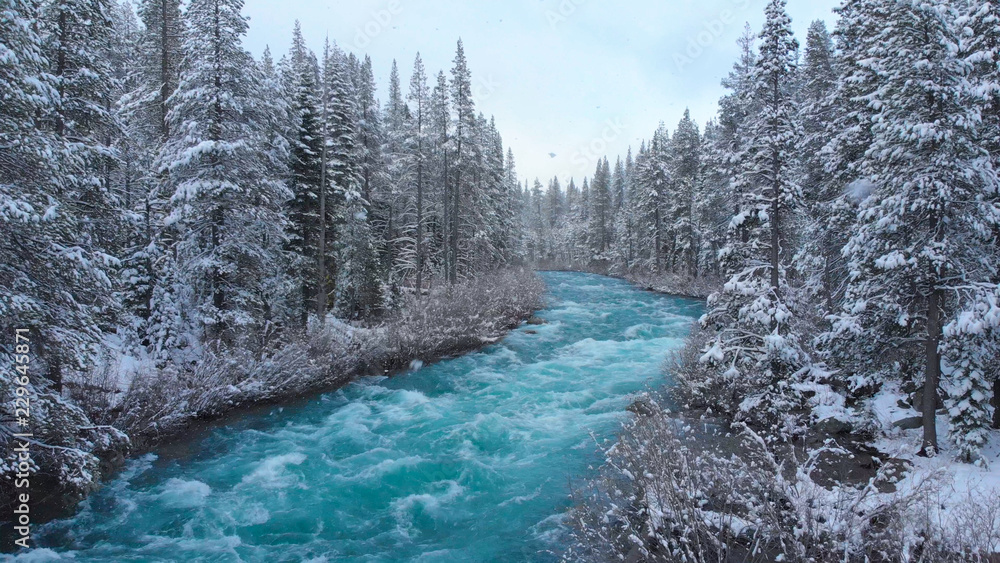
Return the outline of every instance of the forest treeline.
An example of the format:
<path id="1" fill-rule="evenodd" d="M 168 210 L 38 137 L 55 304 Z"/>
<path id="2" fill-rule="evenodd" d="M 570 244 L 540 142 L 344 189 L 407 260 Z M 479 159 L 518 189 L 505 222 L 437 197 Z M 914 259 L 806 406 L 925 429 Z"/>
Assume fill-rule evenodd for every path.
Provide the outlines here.
<path id="1" fill-rule="evenodd" d="M 531 312 L 541 290 L 531 276 L 497 273 L 519 261 L 517 207 L 521 195 L 512 156 L 494 122 L 476 109 L 468 63 L 460 39 L 450 68 L 431 75 L 417 53 L 407 85 L 393 60 L 386 101 L 378 100 L 372 59 L 345 52 L 332 41 L 310 48 L 296 24 L 287 52 L 276 59 L 268 50 L 257 60 L 242 46 L 248 27 L 241 0 L 141 0 L 7 0 L 0 9 L 0 330 L 28 329 L 31 345 L 25 386 L 5 376 L 0 386 L 4 399 L 0 443 L 7 445 L 18 430 L 12 397 L 16 387 L 25 389 L 31 404 L 30 424 L 36 441 L 35 471 L 68 488 L 89 489 L 100 476 L 99 462 L 129 440 L 122 430 L 155 434 L 178 421 L 223 410 L 222 405 L 284 396 L 251 374 L 221 368 L 238 360 L 250 366 L 300 345 L 311 361 L 352 367 L 292 386 L 302 392 L 367 367 L 381 370 L 388 360 L 363 360 L 358 341 L 377 347 L 388 342 L 353 330 L 417 328 L 409 319 L 424 314 L 421 336 L 398 352 L 436 356 L 468 347 Z M 16 365 L 13 335 L 0 345 L 4 363 Z M 338 355 L 358 355 L 354 364 L 332 355 L 329 340 L 343 337 Z M 15 470 L 12 449 L 5 447 L 0 474 Z M 205 365 L 221 369 L 209 378 Z"/>
<path id="2" fill-rule="evenodd" d="M 650 139 L 611 166 L 605 157 L 579 187 L 572 179 L 564 189 L 557 178 L 524 190 L 525 253 L 534 261 L 637 277 L 679 277 L 678 290 L 704 279 L 716 285 L 702 326 L 710 338 L 704 352 L 704 387 L 736 385 L 721 408 L 738 416 L 775 424 L 790 412 L 809 412 L 810 397 L 820 388 L 832 390 L 857 407 L 889 381 L 928 386 L 928 398 L 942 392 L 951 423 L 950 435 L 969 462 L 975 460 L 993 419 L 993 385 L 997 381 L 1000 205 L 997 180 L 1000 135 L 1000 16 L 991 2 L 845 0 L 832 34 L 821 20 L 810 25 L 803 50 L 792 33 L 784 2 L 769 3 L 766 26 L 759 35 L 748 28 L 739 41 L 741 55 L 723 84 L 730 92 L 719 101 L 719 114 L 700 130 L 687 111 L 672 133 L 662 122 Z M 925 448 L 938 449 L 933 417 L 929 416 Z"/>
<path id="3" fill-rule="evenodd" d="M 981 561 L 995 559 L 998 499 L 994 490 L 974 491 L 978 471 L 949 465 L 955 460 L 988 468 L 1000 371 L 1000 192 L 1000 9 L 988 0 L 842 0 L 832 34 L 821 20 L 810 25 L 803 50 L 793 34 L 785 0 L 769 0 L 763 30 L 745 32 L 716 117 L 700 132 L 686 114 L 672 136 L 662 124 L 636 154 L 613 166 L 603 159 L 590 181 L 561 193 L 537 187 L 530 196 L 528 242 L 545 254 L 627 275 L 638 269 L 681 278 L 716 277 L 717 286 L 687 347 L 665 366 L 673 382 L 667 403 L 682 411 L 677 418 L 651 398 L 608 454 L 602 476 L 580 491 L 570 520 L 577 534 L 566 561 Z M 851 476 L 864 458 L 870 471 L 861 480 Z M 922 467 L 921 457 L 949 456 Z M 549 217 L 561 214 L 569 219 L 561 225 Z"/>

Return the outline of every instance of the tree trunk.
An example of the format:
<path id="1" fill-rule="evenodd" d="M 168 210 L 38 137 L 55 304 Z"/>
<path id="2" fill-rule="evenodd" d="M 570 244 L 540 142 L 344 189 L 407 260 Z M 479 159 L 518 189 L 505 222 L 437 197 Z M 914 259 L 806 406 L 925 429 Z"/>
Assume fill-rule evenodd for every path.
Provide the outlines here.
<path id="1" fill-rule="evenodd" d="M 418 153 L 417 176 L 417 189 L 416 204 L 417 210 L 416 241 L 417 261 L 416 284 L 416 294 L 419 299 L 422 295 L 423 279 L 423 187 L 422 183 L 423 159 L 421 132 L 421 123 L 422 117 L 418 117 Z"/>
<path id="2" fill-rule="evenodd" d="M 993 381 L 993 397 L 992 404 L 994 408 L 992 427 L 995 429 L 1000 429 L 1000 378 Z"/>
<path id="3" fill-rule="evenodd" d="M 462 156 L 462 130 L 460 126 L 456 133 L 458 141 L 457 148 L 456 179 L 452 191 L 451 219 L 450 223 L 451 233 L 450 239 L 451 253 L 452 258 L 448 274 L 449 282 L 454 285 L 457 281 L 458 244 L 459 232 L 459 209 L 462 168 L 464 165 L 464 160 Z M 461 124 L 461 115 L 458 122 Z"/>
<path id="4" fill-rule="evenodd" d="M 327 153 L 326 135 L 324 131 L 321 155 L 321 179 L 319 189 L 319 225 L 317 291 L 316 307 L 319 323 L 324 325 L 327 310 L 326 267 L 326 231 Z M 324 94 L 324 125 L 326 122 L 326 103 Z"/>
<path id="5" fill-rule="evenodd" d="M 770 258 L 771 266 L 770 279 L 771 287 L 777 299 L 779 288 L 779 255 L 780 235 L 779 210 L 779 168 L 780 164 L 777 151 L 776 149 L 773 158 L 773 168 L 775 175 L 774 182 L 772 188 L 771 214 L 770 221 L 771 227 L 770 246 Z"/>
<path id="6" fill-rule="evenodd" d="M 938 450 L 936 427 L 936 400 L 938 396 L 938 390 L 940 374 L 940 354 L 939 349 L 942 333 L 940 318 L 941 295 L 939 290 L 935 289 L 928 295 L 927 316 L 927 336 L 925 342 L 925 355 L 926 359 L 923 404 L 923 441 L 920 454 L 931 457 L 936 454 Z"/>
<path id="7" fill-rule="evenodd" d="M 449 185 L 448 157 L 447 152 L 447 133 L 443 146 L 443 179 L 444 183 L 443 188 L 442 233 L 443 266 L 445 279 L 449 278 L 450 268 L 450 199 L 451 197 Z"/>
<path id="8" fill-rule="evenodd" d="M 225 293 L 225 277 L 217 265 L 213 265 L 211 272 L 212 304 L 216 314 L 217 315 L 225 309 L 226 302 Z M 210 233 L 212 252 L 216 252 L 221 245 L 221 232 L 224 226 L 224 211 L 220 208 L 216 208 L 212 213 Z M 216 318 L 216 323 L 214 326 L 214 337 L 221 340 L 227 329 L 226 323 L 222 322 L 221 319 Z"/>
<path id="9" fill-rule="evenodd" d="M 167 100 L 170 96 L 170 86 L 169 33 L 168 10 L 167 0 L 161 0 L 160 4 L 161 12 L 160 32 L 161 36 L 160 55 L 160 99 L 158 100 L 161 138 L 165 143 L 169 138 L 169 128 L 167 116 L 168 112 Z"/>
<path id="10" fill-rule="evenodd" d="M 659 207 L 657 202 L 654 214 L 654 238 L 655 268 L 655 273 L 659 275 L 662 271 L 661 258 L 661 247 L 662 243 L 661 238 L 661 221 Z"/>
<path id="11" fill-rule="evenodd" d="M 451 191 L 453 196 L 451 210 L 452 217 L 451 222 L 451 251 L 452 259 L 450 267 L 449 279 L 452 284 L 457 283 L 457 279 L 459 248 L 459 232 L 461 171 L 460 167 Z"/>

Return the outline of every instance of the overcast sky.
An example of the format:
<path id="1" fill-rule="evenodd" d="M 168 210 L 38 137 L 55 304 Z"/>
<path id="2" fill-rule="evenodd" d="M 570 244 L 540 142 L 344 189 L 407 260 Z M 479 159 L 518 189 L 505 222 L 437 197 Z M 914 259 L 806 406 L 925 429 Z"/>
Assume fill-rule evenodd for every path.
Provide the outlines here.
<path id="1" fill-rule="evenodd" d="M 246 0 L 245 14 L 251 18 L 247 47 L 258 57 L 269 44 L 276 58 L 288 50 L 295 19 L 300 20 L 307 43 L 318 52 L 326 35 L 346 50 L 371 56 L 383 101 L 393 58 L 398 62 L 405 92 L 416 51 L 420 52 L 430 75 L 451 70 L 457 39 L 462 37 L 471 69 L 478 111 L 495 116 L 506 146 L 512 147 L 521 179 L 591 176 L 598 156 L 622 154 L 648 137 L 662 120 L 673 130 L 687 106 L 700 125 L 715 115 L 717 100 L 725 92 L 719 84 L 737 58 L 736 41 L 748 21 L 756 33 L 761 28 L 766 0 L 642 0 L 625 3 L 606 0 L 506 0 L 502 1 L 416 0 Z M 811 21 L 823 18 L 832 29 L 837 0 L 789 0 L 788 7 L 800 44 Z"/>

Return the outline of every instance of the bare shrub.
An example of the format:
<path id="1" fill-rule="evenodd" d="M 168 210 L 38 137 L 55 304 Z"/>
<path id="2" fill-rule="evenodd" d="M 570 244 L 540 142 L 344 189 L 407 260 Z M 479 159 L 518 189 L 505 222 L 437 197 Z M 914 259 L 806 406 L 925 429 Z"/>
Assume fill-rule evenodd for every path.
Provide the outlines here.
<path id="1" fill-rule="evenodd" d="M 176 433 L 194 420 L 215 418 L 242 406 L 279 401 L 335 388 L 359 376 L 380 374 L 404 368 L 414 359 L 429 361 L 482 346 L 497 339 L 540 307 L 544 284 L 529 270 L 502 271 L 457 285 L 440 287 L 421 298 L 411 297 L 402 309 L 373 326 L 351 325 L 332 320 L 323 326 L 314 325 L 303 334 L 287 333 L 273 342 L 272 348 L 259 352 L 241 348 L 205 349 L 198 361 L 189 366 L 173 366 L 134 378 L 131 385 L 114 409 L 118 414 L 113 424 L 147 444 Z"/>
<path id="2" fill-rule="evenodd" d="M 698 562 L 907 562 L 994 561 L 1000 529 L 1000 497 L 996 494 L 972 496 L 952 511 L 943 510 L 942 496 L 950 493 L 945 474 L 933 474 L 915 482 L 903 492 L 880 493 L 878 485 L 891 478 L 888 463 L 864 485 L 823 488 L 813 480 L 822 453 L 839 450 L 832 442 L 797 457 L 792 450 L 778 454 L 763 438 L 744 425 L 734 436 L 718 428 L 673 417 L 654 405 L 654 412 L 627 424 L 620 441 L 605 452 L 606 463 L 599 476 L 575 494 L 576 507 L 571 512 L 572 543 L 564 557 L 565 561 Z"/>

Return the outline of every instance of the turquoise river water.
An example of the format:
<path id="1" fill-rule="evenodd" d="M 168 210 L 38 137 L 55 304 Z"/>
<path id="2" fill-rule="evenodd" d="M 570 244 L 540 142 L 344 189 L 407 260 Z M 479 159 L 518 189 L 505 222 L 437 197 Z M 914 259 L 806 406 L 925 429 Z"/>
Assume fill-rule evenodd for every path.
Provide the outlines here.
<path id="1" fill-rule="evenodd" d="M 702 307 L 701 302 L 646 293 L 618 280 L 586 274 L 542 272 L 548 287 L 547 308 L 538 313 L 548 324 L 522 327 L 488 348 L 390 378 L 370 378 L 300 404 L 252 414 L 131 462 L 125 471 L 83 503 L 74 518 L 48 523 L 36 533 L 40 548 L 22 559 L 87 561 L 412 562 L 548 562 L 559 552 L 571 485 L 594 474 L 599 462 L 595 440 L 614 439 L 633 393 L 662 384 L 660 365 L 669 351 L 679 346 Z"/>

